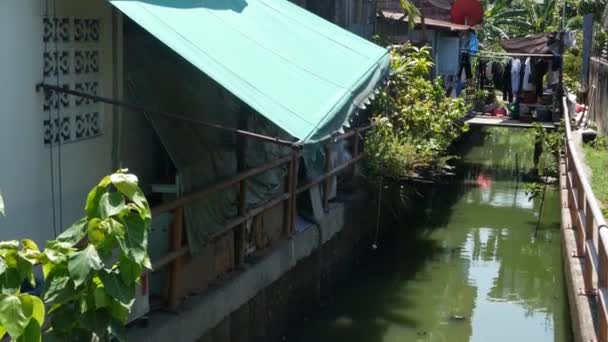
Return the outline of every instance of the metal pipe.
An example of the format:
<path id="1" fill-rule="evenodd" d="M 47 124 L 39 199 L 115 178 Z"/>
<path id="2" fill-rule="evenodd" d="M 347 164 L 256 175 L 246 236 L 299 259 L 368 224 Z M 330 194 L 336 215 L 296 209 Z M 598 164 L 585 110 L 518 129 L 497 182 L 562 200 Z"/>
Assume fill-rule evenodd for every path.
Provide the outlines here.
<path id="1" fill-rule="evenodd" d="M 238 129 L 223 126 L 223 125 L 211 123 L 204 121 L 190 118 L 183 115 L 149 108 L 139 105 L 126 102 L 85 93 L 54 85 L 40 83 L 36 85 L 37 92 L 41 89 L 58 92 L 89 99 L 117 106 L 119 106 L 140 112 L 147 112 L 182 121 L 202 126 L 221 130 L 268 142 L 291 147 L 292 148 L 300 148 L 302 144 L 297 144 L 296 142 L 279 139 L 278 137 L 271 137 L 260 134 Z"/>

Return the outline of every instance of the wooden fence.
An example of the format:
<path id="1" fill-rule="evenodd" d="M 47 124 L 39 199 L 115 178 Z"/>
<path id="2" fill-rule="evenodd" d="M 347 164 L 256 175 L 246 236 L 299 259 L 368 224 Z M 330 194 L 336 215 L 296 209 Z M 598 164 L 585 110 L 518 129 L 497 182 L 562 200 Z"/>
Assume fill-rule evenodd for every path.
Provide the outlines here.
<path id="1" fill-rule="evenodd" d="M 584 171 L 573 140 L 567 104 L 563 98 L 564 114 L 566 129 L 565 160 L 566 168 L 567 201 L 571 216 L 572 227 L 576 241 L 576 249 L 574 257 L 583 258 L 584 262 L 583 273 L 584 287 L 579 294 L 590 296 L 596 305 L 596 325 L 598 340 L 604 342 L 608 340 L 608 227 Z"/>
<path id="2" fill-rule="evenodd" d="M 608 134 L 608 61 L 600 57 L 592 57 L 590 61 L 589 76 L 589 81 L 587 99 L 587 103 L 589 106 L 589 114 L 592 121 L 597 124 L 599 131 L 604 134 Z"/>
<path id="3" fill-rule="evenodd" d="M 218 182 L 207 188 L 184 196 L 175 200 L 152 208 L 153 215 L 170 212 L 172 216 L 172 221 L 170 225 L 170 251 L 166 254 L 152 263 L 153 273 L 169 266 L 168 278 L 165 283 L 167 296 L 165 305 L 174 310 L 180 301 L 178 290 L 179 285 L 181 258 L 189 253 L 189 249 L 182 238 L 184 229 L 184 207 L 192 203 L 205 198 L 212 194 L 238 185 L 238 215 L 230 220 L 218 231 L 208 238 L 208 243 L 234 231 L 234 268 L 239 269 L 244 265 L 247 245 L 245 230 L 247 221 L 286 201 L 284 217 L 284 225 L 283 238 L 288 238 L 293 235 L 295 230 L 296 206 L 296 199 L 297 195 L 317 185 L 322 184 L 323 190 L 323 208 L 327 211 L 329 207 L 330 178 L 345 170 L 351 168 L 363 158 L 364 154 L 360 152 L 361 134 L 372 126 L 360 127 L 325 141 L 326 155 L 324 174 L 302 185 L 298 185 L 298 164 L 300 156 L 300 152 L 296 150 L 284 157 L 245 171 L 229 179 Z M 246 198 L 248 179 L 272 169 L 287 165 L 287 173 L 283 190 L 279 195 L 269 199 L 264 203 L 252 209 L 246 209 Z M 340 165 L 332 165 L 329 151 L 332 144 L 345 139 L 352 139 L 352 158 Z"/>

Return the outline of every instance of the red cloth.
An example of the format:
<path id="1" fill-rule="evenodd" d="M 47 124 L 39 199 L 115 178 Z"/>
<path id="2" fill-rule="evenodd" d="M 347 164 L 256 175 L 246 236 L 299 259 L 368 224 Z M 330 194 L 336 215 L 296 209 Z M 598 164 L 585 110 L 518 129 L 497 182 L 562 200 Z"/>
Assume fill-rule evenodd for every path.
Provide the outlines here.
<path id="1" fill-rule="evenodd" d="M 481 2 L 477 0 L 456 0 L 452 6 L 450 13 L 453 23 L 460 24 L 465 24 L 471 26 L 473 26 L 481 23 L 483 18 L 483 8 Z"/>
<path id="2" fill-rule="evenodd" d="M 495 116 L 506 116 L 507 114 L 507 112 L 505 108 L 502 107 L 494 109 L 493 114 Z"/>
<path id="3" fill-rule="evenodd" d="M 578 113 L 582 112 L 586 110 L 586 106 L 578 104 L 576 106 L 576 113 Z"/>

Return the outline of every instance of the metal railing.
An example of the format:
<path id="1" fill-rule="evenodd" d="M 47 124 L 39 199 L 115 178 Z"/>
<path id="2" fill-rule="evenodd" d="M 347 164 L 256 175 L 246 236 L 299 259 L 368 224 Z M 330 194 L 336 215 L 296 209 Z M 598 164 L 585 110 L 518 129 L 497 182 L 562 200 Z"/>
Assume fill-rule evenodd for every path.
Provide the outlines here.
<path id="1" fill-rule="evenodd" d="M 229 188 L 238 185 L 238 212 L 237 216 L 226 222 L 222 228 L 210 236 L 207 240 L 207 244 L 229 233 L 234 231 L 234 268 L 241 268 L 244 264 L 247 246 L 245 229 L 247 221 L 286 201 L 284 216 L 284 226 L 283 237 L 288 238 L 294 234 L 296 213 L 296 199 L 297 195 L 313 187 L 322 183 L 323 207 L 326 213 L 329 209 L 330 178 L 345 170 L 352 167 L 365 156 L 359 149 L 361 134 L 372 126 L 361 127 L 324 141 L 326 151 L 325 170 L 324 174 L 298 187 L 298 161 L 301 155 L 299 151 L 295 150 L 290 154 L 284 157 L 245 171 L 229 179 L 220 181 L 205 189 L 184 196 L 177 199 L 152 208 L 153 215 L 170 212 L 172 216 L 170 227 L 170 251 L 166 254 L 152 263 L 153 273 L 169 266 L 168 280 L 165 284 L 166 288 L 166 305 L 173 310 L 179 303 L 179 286 L 182 258 L 190 252 L 182 237 L 184 228 L 184 207 L 196 201 L 206 198 L 210 195 Z M 270 170 L 288 165 L 288 170 L 283 191 L 259 206 L 251 209 L 246 208 L 247 183 L 250 178 Z M 332 165 L 330 155 L 331 145 L 339 141 L 352 138 L 352 158 L 340 165 Z"/>
<path id="2" fill-rule="evenodd" d="M 566 130 L 565 158 L 567 195 L 567 200 L 576 242 L 576 247 L 573 257 L 582 258 L 584 263 L 583 272 L 584 288 L 579 290 L 579 294 L 591 296 L 595 301 L 597 308 L 596 313 L 597 329 L 596 333 L 599 341 L 608 341 L 608 228 L 600 208 L 586 176 L 572 136 L 570 121 L 566 99 L 563 98 L 564 115 Z"/>

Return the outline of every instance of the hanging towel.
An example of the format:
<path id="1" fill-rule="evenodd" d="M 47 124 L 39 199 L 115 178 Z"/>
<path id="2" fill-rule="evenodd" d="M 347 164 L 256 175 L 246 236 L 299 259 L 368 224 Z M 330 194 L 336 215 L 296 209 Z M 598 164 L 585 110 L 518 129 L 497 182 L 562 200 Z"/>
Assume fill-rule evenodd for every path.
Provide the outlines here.
<path id="1" fill-rule="evenodd" d="M 525 59 L 524 68 L 524 72 L 523 87 L 523 91 L 530 91 L 535 90 L 535 86 L 532 77 L 532 62 L 530 57 L 529 57 Z"/>
<path id="2" fill-rule="evenodd" d="M 479 46 L 476 33 L 474 32 L 469 32 L 469 50 L 468 52 L 473 55 L 477 53 L 479 49 Z"/>
<path id="3" fill-rule="evenodd" d="M 513 94 L 517 94 L 519 91 L 520 76 L 521 62 L 518 58 L 514 58 L 512 62 L 511 69 L 511 89 Z"/>

